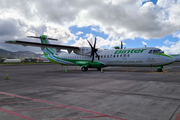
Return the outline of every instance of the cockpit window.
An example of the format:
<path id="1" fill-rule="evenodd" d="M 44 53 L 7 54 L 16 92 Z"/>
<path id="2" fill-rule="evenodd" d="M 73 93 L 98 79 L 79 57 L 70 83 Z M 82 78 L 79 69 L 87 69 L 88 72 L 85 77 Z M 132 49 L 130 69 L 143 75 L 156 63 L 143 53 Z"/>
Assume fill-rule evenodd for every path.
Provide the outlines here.
<path id="1" fill-rule="evenodd" d="M 149 54 L 152 54 L 153 51 L 151 50 L 150 49 Z"/>
<path id="2" fill-rule="evenodd" d="M 151 50 L 150 49 L 149 54 L 161 53 L 164 53 L 164 51 L 160 50 Z"/>
<path id="3" fill-rule="evenodd" d="M 158 53 L 164 53 L 164 51 L 160 50 L 158 50 Z"/>
<path id="4" fill-rule="evenodd" d="M 159 51 L 155 50 L 154 49 L 153 54 L 158 53 L 158 52 Z"/>

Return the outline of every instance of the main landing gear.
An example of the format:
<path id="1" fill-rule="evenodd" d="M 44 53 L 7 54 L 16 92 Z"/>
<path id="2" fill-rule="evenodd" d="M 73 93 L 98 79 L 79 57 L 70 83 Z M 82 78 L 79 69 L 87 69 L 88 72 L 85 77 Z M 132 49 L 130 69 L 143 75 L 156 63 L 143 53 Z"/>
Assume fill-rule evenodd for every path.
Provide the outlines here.
<path id="1" fill-rule="evenodd" d="M 88 67 L 82 67 L 81 70 L 84 71 L 88 71 Z"/>
<path id="2" fill-rule="evenodd" d="M 98 71 L 101 71 L 101 68 L 97 68 Z"/>
<path id="3" fill-rule="evenodd" d="M 156 66 L 157 72 L 163 72 L 162 68 L 164 67 L 162 66 L 158 66 L 157 68 Z"/>
<path id="4" fill-rule="evenodd" d="M 81 70 L 84 71 L 88 71 L 88 67 L 82 67 Z M 98 71 L 101 71 L 101 68 L 97 68 Z"/>

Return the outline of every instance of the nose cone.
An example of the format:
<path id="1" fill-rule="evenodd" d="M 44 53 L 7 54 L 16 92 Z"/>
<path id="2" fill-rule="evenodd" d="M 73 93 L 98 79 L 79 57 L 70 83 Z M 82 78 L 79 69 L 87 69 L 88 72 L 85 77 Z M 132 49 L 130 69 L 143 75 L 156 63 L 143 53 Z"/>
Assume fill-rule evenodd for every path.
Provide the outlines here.
<path id="1" fill-rule="evenodd" d="M 175 62 L 176 59 L 173 57 L 169 55 L 165 55 L 166 59 L 166 62 L 167 60 L 168 64 L 173 64 L 171 63 Z"/>
<path id="2" fill-rule="evenodd" d="M 174 58 L 170 58 L 170 60 L 172 63 L 175 62 L 176 59 L 173 57 Z"/>

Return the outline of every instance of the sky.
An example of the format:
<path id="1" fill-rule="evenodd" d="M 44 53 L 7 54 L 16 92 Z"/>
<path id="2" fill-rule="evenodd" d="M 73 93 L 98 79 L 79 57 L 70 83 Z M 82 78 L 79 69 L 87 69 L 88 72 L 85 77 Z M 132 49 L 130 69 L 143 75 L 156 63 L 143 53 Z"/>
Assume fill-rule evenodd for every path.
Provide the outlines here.
<path id="1" fill-rule="evenodd" d="M 145 44 L 148 47 L 156 47 L 164 50 L 166 54 L 176 54 L 180 53 L 180 9 L 180 0 L 42 0 L 44 1 L 36 0 L 0 0 L 0 49 L 3 49 L 11 51 L 32 51 L 37 53 L 41 53 L 41 49 L 37 47 L 25 47 L 18 45 L 5 44 L 5 40 L 19 40 L 37 42 L 41 40 L 28 38 L 25 36 L 35 36 L 46 35 L 49 37 L 58 39 L 58 41 L 52 41 L 51 44 L 69 45 L 81 47 L 89 47 L 87 39 L 93 44 L 95 37 L 97 38 L 97 48 L 111 49 L 115 46 L 120 46 L 122 40 L 124 47 L 129 48 L 144 47 Z"/>

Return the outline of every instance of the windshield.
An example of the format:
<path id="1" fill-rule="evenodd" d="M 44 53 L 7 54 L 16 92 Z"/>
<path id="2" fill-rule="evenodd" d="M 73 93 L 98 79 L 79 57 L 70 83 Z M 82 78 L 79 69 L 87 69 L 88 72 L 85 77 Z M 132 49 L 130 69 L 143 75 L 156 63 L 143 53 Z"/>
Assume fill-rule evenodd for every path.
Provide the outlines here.
<path id="1" fill-rule="evenodd" d="M 161 50 L 157 50 L 159 54 L 160 53 L 165 53 Z"/>

